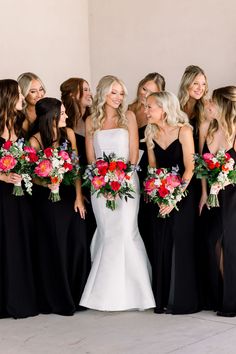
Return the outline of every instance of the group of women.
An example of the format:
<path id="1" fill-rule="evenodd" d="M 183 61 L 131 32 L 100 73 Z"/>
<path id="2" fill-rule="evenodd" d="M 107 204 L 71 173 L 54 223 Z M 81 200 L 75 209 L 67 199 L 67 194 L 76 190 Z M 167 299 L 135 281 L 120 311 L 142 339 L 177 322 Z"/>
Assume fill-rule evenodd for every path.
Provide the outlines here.
<path id="1" fill-rule="evenodd" d="M 220 207 L 208 209 L 207 200 L 208 188 L 205 180 L 197 180 L 194 175 L 194 153 L 210 152 L 214 154 L 224 148 L 236 162 L 236 86 L 228 86 L 214 90 L 211 98 L 207 97 L 208 89 L 207 78 L 203 70 L 197 66 L 192 65 L 187 67 L 181 79 L 178 96 L 165 90 L 165 78 L 158 73 L 150 73 L 139 83 L 136 100 L 127 107 L 127 91 L 123 81 L 112 75 L 105 76 L 99 81 L 93 98 L 87 81 L 80 78 L 70 78 L 61 84 L 61 101 L 55 98 L 45 97 L 46 91 L 41 79 L 33 73 L 22 73 L 17 81 L 9 79 L 0 80 L 0 145 L 9 140 L 14 142 L 23 137 L 37 150 L 65 145 L 73 149 L 79 156 L 81 170 L 101 156 L 112 152 L 134 165 L 131 180 L 135 189 L 134 198 L 116 200 L 117 206 L 115 210 L 106 209 L 105 196 L 92 195 L 81 186 L 81 180 L 77 179 L 74 186 L 60 185 L 61 202 L 52 203 L 48 198 L 48 193 L 56 187 L 51 184 L 44 184 L 35 177 L 32 196 L 25 195 L 20 197 L 12 195 L 12 185 L 20 181 L 22 177 L 15 173 L 0 173 L 0 316 L 19 318 L 45 313 L 69 315 L 87 308 L 105 311 L 142 310 L 153 308 L 155 313 L 189 314 L 205 309 L 216 311 L 220 316 L 236 316 L 236 262 L 235 222 L 236 187 L 230 184 L 219 192 Z M 171 205 L 146 203 L 140 191 L 147 173 L 147 166 L 154 167 L 178 167 L 188 193 L 178 204 L 178 211 Z M 169 217 L 157 218 L 158 213 Z M 136 168 L 139 163 L 141 171 Z"/>

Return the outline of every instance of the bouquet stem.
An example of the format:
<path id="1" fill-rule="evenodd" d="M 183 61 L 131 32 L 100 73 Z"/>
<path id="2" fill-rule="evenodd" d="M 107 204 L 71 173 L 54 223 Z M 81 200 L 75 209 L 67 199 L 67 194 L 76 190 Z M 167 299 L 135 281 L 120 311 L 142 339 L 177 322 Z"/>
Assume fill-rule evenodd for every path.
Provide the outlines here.
<path id="1" fill-rule="evenodd" d="M 209 194 L 207 201 L 208 206 L 211 207 L 217 207 L 221 206 L 219 204 L 218 195 L 216 194 Z"/>
<path id="2" fill-rule="evenodd" d="M 21 182 L 22 181 L 18 182 L 15 184 L 14 184 L 13 188 L 13 192 L 12 194 L 16 196 L 23 196 L 24 194 L 24 192 L 22 188 Z"/>
<path id="3" fill-rule="evenodd" d="M 107 200 L 106 203 L 106 207 L 112 210 L 113 212 L 115 210 L 116 206 L 115 200 Z"/>
<path id="4" fill-rule="evenodd" d="M 50 191 L 49 198 L 47 198 L 53 202 L 57 202 L 61 200 L 59 192 L 59 185 L 58 188 L 56 188 Z"/>

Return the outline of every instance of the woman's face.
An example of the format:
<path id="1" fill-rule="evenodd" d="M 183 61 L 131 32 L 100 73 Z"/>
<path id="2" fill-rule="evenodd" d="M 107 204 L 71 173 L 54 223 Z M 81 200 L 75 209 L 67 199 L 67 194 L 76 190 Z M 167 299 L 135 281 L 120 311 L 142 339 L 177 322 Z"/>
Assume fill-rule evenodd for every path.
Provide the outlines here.
<path id="1" fill-rule="evenodd" d="M 38 80 L 32 80 L 30 87 L 29 93 L 28 94 L 25 98 L 26 103 L 29 105 L 35 106 L 37 102 L 38 101 L 42 98 L 44 97 L 45 93 L 44 89 L 41 84 Z"/>
<path id="2" fill-rule="evenodd" d="M 81 107 L 86 108 L 86 107 L 90 107 L 92 104 L 92 95 L 89 84 L 85 81 L 83 83 L 83 92 L 81 94 L 80 103 Z"/>
<path id="3" fill-rule="evenodd" d="M 205 93 L 206 89 L 206 80 L 204 75 L 200 74 L 198 74 L 190 85 L 188 89 L 189 96 L 194 99 L 197 100 L 201 99 Z"/>
<path id="4" fill-rule="evenodd" d="M 66 127 L 66 120 L 68 117 L 65 111 L 65 108 L 63 104 L 61 106 L 60 118 L 58 124 L 58 128 Z"/>
<path id="5" fill-rule="evenodd" d="M 164 113 L 163 108 L 158 105 L 155 98 L 153 97 L 148 97 L 146 101 L 145 110 L 146 115 L 147 117 L 148 123 L 153 124 L 159 125 L 162 121 L 163 123 Z"/>
<path id="6" fill-rule="evenodd" d="M 140 87 L 138 94 L 138 98 L 140 103 L 145 104 L 146 104 L 146 100 L 147 96 L 151 94 L 152 93 L 159 92 L 159 90 L 155 82 L 151 80 L 152 81 L 147 81 L 145 84 Z"/>
<path id="7" fill-rule="evenodd" d="M 106 105 L 111 107 L 117 109 L 123 101 L 124 99 L 124 95 L 125 95 L 123 87 L 117 82 L 114 82 L 111 89 L 111 92 L 106 95 Z"/>
<path id="8" fill-rule="evenodd" d="M 21 92 L 21 88 L 18 86 L 19 97 L 17 102 L 16 105 L 16 110 L 21 111 L 23 107 L 24 96 L 23 96 Z"/>

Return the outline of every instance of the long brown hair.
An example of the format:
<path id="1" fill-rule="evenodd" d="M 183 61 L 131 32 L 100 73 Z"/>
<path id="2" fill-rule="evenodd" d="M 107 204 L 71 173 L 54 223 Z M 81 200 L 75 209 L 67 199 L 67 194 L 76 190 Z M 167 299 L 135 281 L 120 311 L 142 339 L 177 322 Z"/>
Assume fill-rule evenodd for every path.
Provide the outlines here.
<path id="1" fill-rule="evenodd" d="M 9 79 L 0 80 L 0 135 L 2 135 L 6 126 L 10 134 L 10 131 L 13 124 L 15 132 L 17 136 L 21 135 L 22 124 L 25 117 L 19 115 L 17 110 L 16 105 L 19 99 L 19 86 L 16 80 Z"/>
<path id="2" fill-rule="evenodd" d="M 79 92 L 80 94 L 80 100 L 83 96 L 83 83 L 88 81 L 81 78 L 69 78 L 60 85 L 61 95 L 61 99 L 65 107 L 67 115 L 68 115 L 67 123 L 67 127 L 74 129 L 75 125 L 76 127 L 76 122 L 81 118 L 81 116 L 84 121 L 90 113 L 90 109 L 87 106 L 85 112 L 82 117 L 82 114 L 81 109 L 79 103 L 75 98 Z"/>
<path id="3" fill-rule="evenodd" d="M 234 138 L 236 133 L 236 86 L 227 86 L 221 88 L 215 89 L 212 94 L 212 101 L 217 105 L 218 109 L 218 117 L 220 121 L 222 127 L 224 131 L 227 142 L 230 144 Z M 219 124 L 217 119 L 214 119 L 210 124 L 207 136 L 212 140 L 214 134 L 219 128 Z"/>

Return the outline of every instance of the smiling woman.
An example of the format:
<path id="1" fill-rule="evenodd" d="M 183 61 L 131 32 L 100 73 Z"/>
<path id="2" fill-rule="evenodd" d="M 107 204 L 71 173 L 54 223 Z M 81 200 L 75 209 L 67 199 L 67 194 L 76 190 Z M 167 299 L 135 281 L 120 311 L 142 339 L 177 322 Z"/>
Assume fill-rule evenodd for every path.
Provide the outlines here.
<path id="1" fill-rule="evenodd" d="M 22 91 L 23 96 L 25 97 L 25 104 L 23 108 L 23 112 L 25 116 L 25 120 L 23 124 L 23 128 L 27 133 L 29 130 L 32 126 L 36 118 L 35 106 L 38 100 L 39 100 L 44 97 L 44 96 L 46 92 L 45 87 L 41 79 L 35 74 L 30 72 L 27 72 L 20 75 L 17 80 Z"/>

